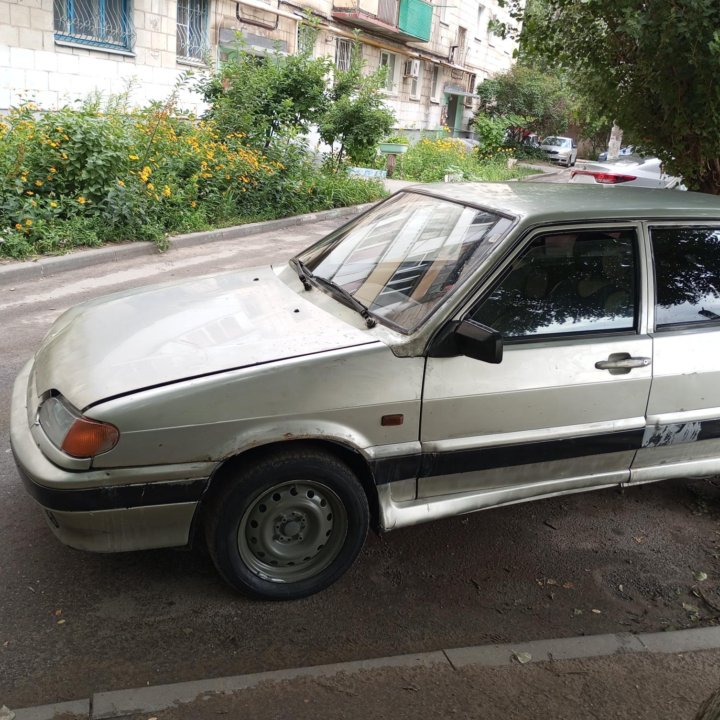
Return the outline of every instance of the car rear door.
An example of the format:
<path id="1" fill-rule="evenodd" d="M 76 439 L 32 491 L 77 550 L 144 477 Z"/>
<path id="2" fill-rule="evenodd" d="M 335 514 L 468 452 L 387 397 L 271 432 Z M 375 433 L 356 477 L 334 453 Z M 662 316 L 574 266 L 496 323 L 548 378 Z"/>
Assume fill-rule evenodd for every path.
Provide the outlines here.
<path id="1" fill-rule="evenodd" d="M 651 298 L 653 302 L 650 318 L 654 348 L 653 376 L 648 408 L 648 425 L 642 445 L 632 466 L 631 482 L 646 482 L 670 477 L 710 475 L 720 471 L 720 325 L 720 218 L 715 223 L 649 223 L 647 227 L 654 270 L 651 277 Z"/>
<path id="2" fill-rule="evenodd" d="M 550 228 L 532 234 L 463 316 L 502 332 L 505 345 L 502 363 L 494 365 L 463 356 L 427 358 L 421 429 L 423 467 L 418 483 L 419 498 L 461 493 L 487 493 L 488 505 L 628 481 L 630 465 L 643 436 L 651 378 L 652 344 L 646 328 L 646 259 L 640 248 L 639 225 L 628 225 Z"/>

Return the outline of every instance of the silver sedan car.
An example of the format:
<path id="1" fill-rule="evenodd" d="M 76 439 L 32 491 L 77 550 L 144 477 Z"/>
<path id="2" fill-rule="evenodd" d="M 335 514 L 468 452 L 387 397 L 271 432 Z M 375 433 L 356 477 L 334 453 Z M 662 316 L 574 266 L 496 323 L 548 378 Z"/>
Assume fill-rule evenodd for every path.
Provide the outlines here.
<path id="1" fill-rule="evenodd" d="M 392 196 L 284 264 L 185 280 L 116 294 L 77 306 L 60 317 L 17 379 L 12 401 L 11 444 L 25 485 L 61 542 L 88 551 L 119 551 L 184 545 L 203 537 L 219 572 L 234 588 L 258 598 L 288 599 L 309 595 L 335 582 L 357 557 L 370 526 L 382 531 L 513 503 L 600 488 L 717 473 L 720 469 L 720 198 L 700 194 L 560 185 L 510 183 L 418 186 Z"/>
<path id="2" fill-rule="evenodd" d="M 581 168 L 573 170 L 569 182 L 596 185 L 620 185 L 624 187 L 642 187 L 656 189 L 671 189 L 686 190 L 681 178 L 676 176 L 670 176 L 664 172 L 662 161 L 658 158 L 641 158 L 637 157 L 633 159 L 622 159 L 610 162 L 587 162 Z"/>
<path id="3" fill-rule="evenodd" d="M 540 148 L 545 154 L 548 161 L 569 167 L 574 166 L 577 158 L 577 145 L 576 141 L 569 137 L 550 136 L 542 140 L 540 144 Z"/>

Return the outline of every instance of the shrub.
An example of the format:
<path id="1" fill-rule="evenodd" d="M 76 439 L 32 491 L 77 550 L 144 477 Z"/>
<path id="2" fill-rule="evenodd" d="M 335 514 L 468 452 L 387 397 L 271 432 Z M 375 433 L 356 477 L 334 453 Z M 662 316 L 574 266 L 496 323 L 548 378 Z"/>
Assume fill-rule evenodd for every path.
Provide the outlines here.
<path id="1" fill-rule="evenodd" d="M 133 113 L 118 107 L 106 113 L 90 102 L 79 108 L 40 113 L 31 103 L 14 109 L 0 125 L 0 256 L 20 258 L 35 254 L 64 252 L 73 247 L 98 245 L 106 241 L 151 240 L 162 246 L 168 233 L 192 231 L 237 222 L 271 218 L 378 199 L 384 192 L 378 185 L 340 176 L 326 176 L 307 160 L 303 149 L 290 143 L 284 154 L 287 164 L 271 159 L 248 144 L 242 132 L 221 133 L 213 121 L 197 121 L 176 116 L 170 103 Z"/>
<path id="2" fill-rule="evenodd" d="M 385 98 L 381 91 L 386 78 L 387 68 L 382 67 L 367 75 L 363 73 L 364 62 L 362 58 L 358 41 L 353 46 L 350 69 L 336 72 L 326 111 L 319 117 L 318 128 L 321 139 L 331 147 L 328 165 L 334 170 L 338 170 L 347 158 L 358 165 L 369 165 L 375 161 L 377 143 L 390 131 L 395 118 L 393 113 L 385 104 Z"/>
<path id="3" fill-rule="evenodd" d="M 437 139 L 424 138 L 409 148 L 406 153 L 398 157 L 395 177 L 420 182 L 434 182 L 443 180 L 446 175 L 450 174 L 458 176 L 465 180 L 486 181 L 502 181 L 523 176 L 532 172 L 522 168 L 507 169 L 507 159 L 513 156 L 510 148 L 493 148 L 487 151 L 482 148 L 469 149 L 465 143 L 458 139 L 448 137 Z"/>

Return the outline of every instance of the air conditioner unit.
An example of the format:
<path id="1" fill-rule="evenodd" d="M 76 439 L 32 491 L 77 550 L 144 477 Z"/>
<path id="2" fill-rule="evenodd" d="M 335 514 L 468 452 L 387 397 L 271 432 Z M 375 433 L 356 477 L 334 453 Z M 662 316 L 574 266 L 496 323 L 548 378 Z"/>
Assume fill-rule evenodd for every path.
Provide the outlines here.
<path id="1" fill-rule="evenodd" d="M 408 77 L 415 78 L 419 77 L 420 67 L 420 61 L 416 59 L 406 60 L 404 66 L 404 77 Z"/>

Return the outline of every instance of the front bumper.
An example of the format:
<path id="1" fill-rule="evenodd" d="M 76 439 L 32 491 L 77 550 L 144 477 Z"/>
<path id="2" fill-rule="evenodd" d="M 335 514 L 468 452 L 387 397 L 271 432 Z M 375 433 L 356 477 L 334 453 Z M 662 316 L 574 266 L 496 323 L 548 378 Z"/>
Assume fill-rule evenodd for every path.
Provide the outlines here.
<path id="1" fill-rule="evenodd" d="M 547 159 L 551 162 L 564 165 L 570 165 L 570 156 L 551 155 L 547 155 Z"/>
<path id="2" fill-rule="evenodd" d="M 12 396 L 10 432 L 11 448 L 19 471 L 28 492 L 44 510 L 49 526 L 61 542 L 79 549 L 102 552 L 111 552 L 187 545 L 197 505 L 207 486 L 214 463 L 198 463 L 98 470 L 72 471 L 61 468 L 49 461 L 35 442 L 28 421 L 27 392 L 32 366 L 31 360 L 22 369 L 15 383 Z"/>

